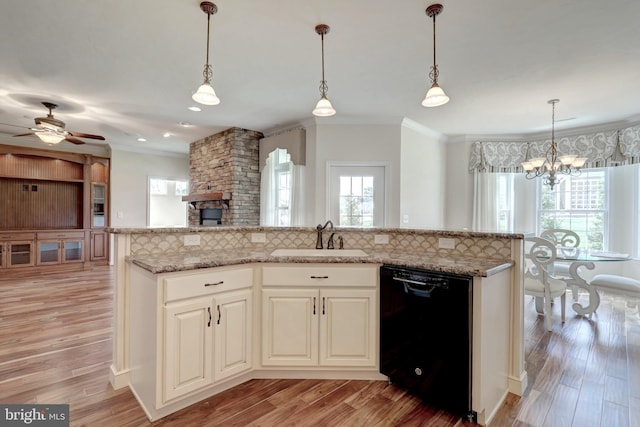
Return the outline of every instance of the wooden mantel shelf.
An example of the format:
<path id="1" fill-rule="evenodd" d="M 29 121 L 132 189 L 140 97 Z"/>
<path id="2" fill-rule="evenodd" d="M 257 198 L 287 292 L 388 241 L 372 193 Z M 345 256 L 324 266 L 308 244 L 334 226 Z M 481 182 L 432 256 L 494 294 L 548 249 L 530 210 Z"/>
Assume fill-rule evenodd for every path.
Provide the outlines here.
<path id="1" fill-rule="evenodd" d="M 213 192 L 211 193 L 193 194 L 185 196 L 182 196 L 182 201 L 192 202 L 207 201 L 227 200 L 231 200 L 231 192 Z"/>

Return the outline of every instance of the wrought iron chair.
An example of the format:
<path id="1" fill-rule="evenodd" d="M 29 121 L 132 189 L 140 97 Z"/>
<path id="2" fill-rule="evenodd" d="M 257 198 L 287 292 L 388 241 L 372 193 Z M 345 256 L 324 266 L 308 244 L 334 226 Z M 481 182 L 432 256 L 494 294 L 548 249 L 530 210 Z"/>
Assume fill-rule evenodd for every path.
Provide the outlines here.
<path id="1" fill-rule="evenodd" d="M 552 322 L 551 303 L 554 298 L 561 297 L 561 314 L 563 324 L 565 320 L 566 304 L 566 283 L 562 280 L 554 278 L 549 272 L 550 267 L 552 267 L 556 259 L 556 246 L 549 240 L 538 237 L 530 237 L 524 240 L 531 246 L 526 256 L 525 265 L 524 291 L 526 295 L 532 296 L 536 298 L 536 309 L 540 312 L 541 307 L 538 307 L 538 301 L 542 300 L 544 303 L 544 312 L 546 327 L 548 331 L 552 331 Z"/>

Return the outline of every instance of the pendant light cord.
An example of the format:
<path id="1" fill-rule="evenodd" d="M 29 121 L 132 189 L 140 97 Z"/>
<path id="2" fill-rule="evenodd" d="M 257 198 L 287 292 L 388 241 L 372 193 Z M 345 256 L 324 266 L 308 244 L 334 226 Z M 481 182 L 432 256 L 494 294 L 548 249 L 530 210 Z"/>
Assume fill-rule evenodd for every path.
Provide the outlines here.
<path id="1" fill-rule="evenodd" d="M 326 96 L 326 85 L 325 74 L 324 53 L 324 33 L 325 32 L 321 33 L 321 44 L 322 64 L 322 80 L 321 84 L 322 96 Z"/>
<path id="2" fill-rule="evenodd" d="M 209 52 L 210 40 L 209 42 L 210 36 L 210 22 L 211 14 L 209 13 L 207 13 L 207 39 L 206 58 L 206 65 L 210 64 L 209 63 Z"/>

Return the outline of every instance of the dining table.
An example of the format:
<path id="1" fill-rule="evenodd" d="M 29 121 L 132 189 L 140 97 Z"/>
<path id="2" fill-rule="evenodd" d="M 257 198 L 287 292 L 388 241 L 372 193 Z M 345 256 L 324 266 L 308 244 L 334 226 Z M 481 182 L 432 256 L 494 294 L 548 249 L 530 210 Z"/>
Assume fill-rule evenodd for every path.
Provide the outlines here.
<path id="1" fill-rule="evenodd" d="M 593 270 L 596 262 L 613 262 L 626 261 L 630 260 L 629 254 L 611 251 L 592 250 L 580 248 L 557 247 L 556 261 L 564 261 L 569 263 L 569 273 L 568 277 L 558 277 L 564 280 L 568 287 L 576 286 L 586 291 L 589 296 L 587 305 L 582 305 L 579 301 L 575 301 L 572 305 L 572 309 L 579 315 L 586 316 L 590 319 L 592 314 L 596 311 L 600 303 L 600 296 L 596 287 L 592 285 L 580 275 L 581 267 L 591 270 Z"/>

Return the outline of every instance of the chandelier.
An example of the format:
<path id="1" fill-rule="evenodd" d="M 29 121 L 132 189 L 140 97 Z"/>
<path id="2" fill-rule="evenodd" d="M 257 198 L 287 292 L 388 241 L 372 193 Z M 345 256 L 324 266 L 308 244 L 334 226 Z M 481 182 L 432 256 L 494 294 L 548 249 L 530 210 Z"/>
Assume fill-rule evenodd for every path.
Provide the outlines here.
<path id="1" fill-rule="evenodd" d="M 436 16 L 442 12 L 443 8 L 442 4 L 431 4 L 426 10 L 426 14 L 433 19 L 433 65 L 429 74 L 430 79 L 432 84 L 421 104 L 425 107 L 435 107 L 443 105 L 449 102 L 449 98 L 438 84 L 438 68 L 436 62 Z"/>
<path id="2" fill-rule="evenodd" d="M 312 112 L 313 115 L 323 117 L 334 116 L 336 112 L 327 96 L 328 87 L 325 79 L 324 54 L 324 36 L 329 32 L 330 28 L 327 24 L 320 24 L 315 27 L 315 32 L 321 36 L 322 64 L 322 78 L 319 90 L 320 88 L 321 97 L 316 106 Z"/>
<path id="3" fill-rule="evenodd" d="M 214 3 L 207 1 L 200 2 L 200 7 L 203 12 L 207 14 L 207 41 L 206 62 L 203 73 L 204 81 L 192 96 L 193 100 L 201 104 L 208 105 L 216 105 L 220 103 L 220 100 L 217 96 L 211 84 L 212 76 L 213 76 L 212 67 L 209 63 L 209 50 L 210 28 L 210 21 L 211 15 L 217 13 L 217 7 Z"/>
<path id="4" fill-rule="evenodd" d="M 554 186 L 560 182 L 559 175 L 579 175 L 583 166 L 587 160 L 587 158 L 571 154 L 558 156 L 557 145 L 555 141 L 555 104 L 559 102 L 559 99 L 552 99 L 547 102 L 552 105 L 552 122 L 551 145 L 547 150 L 544 157 L 528 158 L 522 165 L 527 179 L 531 179 L 539 177 L 543 177 L 543 183 L 548 185 L 552 191 Z"/>

